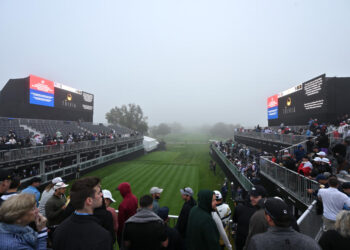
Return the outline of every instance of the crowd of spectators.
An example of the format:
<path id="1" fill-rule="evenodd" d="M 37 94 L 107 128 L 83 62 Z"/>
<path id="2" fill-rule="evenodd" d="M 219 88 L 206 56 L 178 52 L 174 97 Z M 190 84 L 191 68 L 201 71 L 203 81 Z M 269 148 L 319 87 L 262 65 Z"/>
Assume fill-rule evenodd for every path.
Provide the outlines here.
<path id="1" fill-rule="evenodd" d="M 42 137 L 40 134 L 36 134 L 30 135 L 26 137 L 18 137 L 15 130 L 10 130 L 6 136 L 0 136 L 0 150 L 6 150 L 27 147 L 40 146 L 51 145 L 68 144 L 77 143 L 83 141 L 94 141 L 108 139 L 113 139 L 125 137 L 131 137 L 136 136 L 139 134 L 136 130 L 129 133 L 123 134 L 117 132 L 112 128 L 109 132 L 101 131 L 97 133 L 85 131 L 86 132 L 77 133 L 71 132 L 64 136 L 59 130 L 54 134 L 44 134 Z"/>
<path id="2" fill-rule="evenodd" d="M 347 249 L 350 239 L 349 229 L 350 225 L 350 212 L 337 211 L 335 220 L 327 223 L 328 227 L 319 243 L 307 236 L 300 233 L 294 217 L 288 206 L 280 197 L 269 197 L 264 187 L 259 185 L 254 185 L 245 200 L 237 205 L 231 217 L 231 208 L 227 205 L 221 192 L 216 190 L 200 190 L 196 200 L 192 187 L 181 188 L 179 193 L 184 203 L 174 228 L 169 226 L 169 207 L 160 207 L 158 202 L 162 195 L 164 188 L 152 187 L 149 192 L 138 199 L 132 192 L 130 184 L 126 182 L 119 184 L 117 188 L 123 197 L 123 201 L 116 201 L 109 190 L 104 189 L 100 179 L 96 177 L 86 177 L 75 181 L 72 185 L 68 196 L 66 197 L 67 184 L 59 177 L 54 178 L 41 194 L 39 190 L 40 178 L 32 178 L 27 188 L 19 192 L 20 178 L 11 174 L 6 170 L 0 169 L 0 249 L 45 249 L 49 247 L 55 249 L 115 249 L 115 243 L 122 249 L 187 249 L 192 250 L 197 249 L 206 250 L 232 249 L 229 219 L 232 218 L 235 224 L 235 249 L 322 249 Z M 331 194 L 326 193 L 327 188 L 318 191 L 318 195 L 324 204 L 326 217 L 334 202 L 328 202 L 334 192 L 331 188 L 339 185 L 330 179 L 329 183 Z M 243 159 L 251 159 L 250 154 L 242 153 L 243 145 L 229 147 L 229 152 L 223 144 L 227 154 L 233 152 Z M 118 212 L 111 208 L 111 203 L 119 202 Z M 350 205 L 350 198 L 342 196 L 344 205 Z M 339 240 L 334 242 L 333 237 Z"/>

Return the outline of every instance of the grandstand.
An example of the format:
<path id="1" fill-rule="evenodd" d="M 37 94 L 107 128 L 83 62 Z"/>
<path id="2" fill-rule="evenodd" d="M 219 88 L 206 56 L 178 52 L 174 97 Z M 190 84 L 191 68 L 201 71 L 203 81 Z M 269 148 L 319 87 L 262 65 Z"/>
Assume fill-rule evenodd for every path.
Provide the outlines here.
<path id="1" fill-rule="evenodd" d="M 74 178 L 79 175 L 103 166 L 108 162 L 119 160 L 126 157 L 130 158 L 143 154 L 143 137 L 133 130 L 117 125 L 94 124 L 92 120 L 93 114 L 94 96 L 86 92 L 36 76 L 32 75 L 25 78 L 17 79 L 10 79 L 0 92 L 0 146 L 0 167 L 11 169 L 21 177 L 23 186 L 32 177 L 37 176 L 42 178 L 44 184 L 48 182 L 53 178 L 59 176 L 69 179 Z"/>
<path id="2" fill-rule="evenodd" d="M 217 160 L 227 175 L 235 181 L 235 186 L 242 187 L 246 194 L 257 180 L 267 188 L 271 196 L 276 195 L 284 198 L 294 212 L 295 216 L 299 217 L 298 223 L 302 232 L 318 240 L 323 233 L 321 215 L 316 211 L 317 197 L 308 192 L 308 190 L 318 190 L 320 186 L 315 177 L 319 174 L 335 175 L 340 182 L 350 182 L 349 167 L 336 152 L 336 147 L 345 147 L 349 145 L 349 111 L 348 99 L 338 92 L 348 93 L 350 86 L 350 78 L 330 78 L 322 75 L 274 96 L 268 98 L 268 122 L 270 127 L 262 128 L 258 126 L 253 129 L 238 128 L 235 133 L 233 143 L 229 139 L 226 143 L 212 144 L 211 149 L 212 157 Z M 301 157 L 308 156 L 313 166 L 313 170 L 310 175 L 300 171 L 302 166 Z M 241 158 L 234 153 L 236 147 L 239 147 L 244 144 L 242 150 L 248 149 L 249 154 L 243 156 L 244 164 L 240 164 Z M 317 153 L 322 151 L 326 155 L 325 164 L 318 165 L 313 161 Z M 258 178 L 252 178 L 248 173 L 254 160 L 258 165 Z M 324 173 L 329 169 L 330 173 Z"/>

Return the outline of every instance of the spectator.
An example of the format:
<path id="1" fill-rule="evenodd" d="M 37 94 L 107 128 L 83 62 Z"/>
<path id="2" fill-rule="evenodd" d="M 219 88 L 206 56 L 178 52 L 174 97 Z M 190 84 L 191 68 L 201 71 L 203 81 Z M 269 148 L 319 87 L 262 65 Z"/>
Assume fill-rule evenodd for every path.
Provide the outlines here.
<path id="1" fill-rule="evenodd" d="M 107 211 L 109 211 L 111 213 L 113 220 L 113 226 L 115 234 L 115 236 L 117 235 L 118 225 L 118 216 L 114 208 L 110 207 L 111 203 L 114 203 L 115 201 L 112 196 L 111 192 L 110 191 L 105 189 L 106 190 L 102 190 L 103 195 Z"/>
<path id="2" fill-rule="evenodd" d="M 89 249 L 93 250 L 106 249 L 111 249 L 112 244 L 112 240 L 108 231 L 101 226 L 99 221 L 93 214 L 94 209 L 102 205 L 102 194 L 100 186 L 100 179 L 96 177 L 88 177 L 77 180 L 72 186 L 70 192 L 70 202 L 76 210 L 73 214 L 58 226 L 54 233 L 53 242 L 53 249 L 57 250 L 78 249 Z"/>
<path id="3" fill-rule="evenodd" d="M 221 193 L 219 191 L 215 190 L 214 189 L 214 193 L 216 197 L 216 210 L 225 228 L 228 224 L 230 223 L 228 223 L 231 216 L 231 211 L 230 206 L 223 202 L 223 197 Z"/>
<path id="4" fill-rule="evenodd" d="M 118 208 L 118 235 L 117 233 L 119 247 L 120 245 L 121 247 L 122 233 L 124 228 L 124 224 L 126 220 L 135 214 L 138 206 L 137 204 L 137 200 L 136 196 L 132 194 L 130 184 L 126 182 L 122 183 L 118 186 L 118 189 L 123 198 L 123 200 L 120 204 Z"/>
<path id="5" fill-rule="evenodd" d="M 319 241 L 320 245 L 323 250 L 348 250 L 350 245 L 350 211 L 342 211 L 336 216 L 336 220 L 334 230 L 329 230 L 322 235 Z"/>
<path id="6" fill-rule="evenodd" d="M 1 197 L 9 188 L 11 183 L 11 175 L 9 171 L 4 169 L 1 169 L 0 167 L 0 193 Z M 1 199 L 0 201 L 0 207 L 1 205 Z"/>
<path id="7" fill-rule="evenodd" d="M 192 208 L 189 217 L 187 227 L 186 237 L 187 241 L 187 250 L 220 250 L 219 237 L 219 233 L 216 224 L 212 218 L 211 213 L 216 207 L 216 199 L 215 195 L 212 191 L 208 190 L 201 190 L 198 194 L 198 205 Z"/>
<path id="8" fill-rule="evenodd" d="M 305 235 L 299 233 L 292 229 L 290 225 L 291 223 L 291 216 L 288 211 L 288 207 L 286 203 L 280 199 L 274 198 L 267 198 L 265 205 L 265 217 L 269 225 L 268 231 L 264 233 L 258 234 L 252 237 L 250 241 L 247 250 L 279 250 L 283 249 L 294 250 L 319 250 L 320 248 L 315 240 Z"/>
<path id="9" fill-rule="evenodd" d="M 140 198 L 140 208 L 137 213 L 128 219 L 125 223 L 123 235 L 123 245 L 126 249 L 131 250 L 157 250 L 168 246 L 168 241 L 165 226 L 162 219 L 153 212 L 152 209 L 153 198 L 149 195 L 145 195 Z"/>
<path id="10" fill-rule="evenodd" d="M 19 194 L 18 189 L 20 185 L 20 177 L 18 176 L 13 176 L 11 179 L 11 183 L 9 188 L 0 198 L 0 207 L 2 203 L 2 202 L 10 198 L 11 197 Z"/>
<path id="11" fill-rule="evenodd" d="M 164 190 L 158 187 L 153 187 L 150 189 L 150 193 L 153 199 L 153 212 L 157 213 L 159 208 L 159 204 L 158 201 L 160 198 L 160 196 L 163 191 Z"/>
<path id="12" fill-rule="evenodd" d="M 220 192 L 216 190 L 215 189 L 214 193 L 216 197 L 216 211 L 212 212 L 212 216 L 217 226 L 220 236 L 220 240 L 219 242 L 222 250 L 226 247 L 227 249 L 232 250 L 232 246 L 227 236 L 229 224 L 228 223 L 231 216 L 231 210 L 227 204 L 223 203 L 223 198 Z"/>
<path id="13" fill-rule="evenodd" d="M 54 194 L 50 197 L 46 203 L 45 208 L 45 213 L 47 217 L 48 221 L 48 226 L 56 226 L 60 224 L 65 218 L 64 215 L 64 211 L 66 208 L 66 198 L 64 194 L 65 194 L 66 188 L 68 185 L 63 182 L 59 182 L 54 185 Z"/>
<path id="14" fill-rule="evenodd" d="M 299 166 L 298 169 L 298 173 L 303 175 L 307 177 L 311 175 L 310 174 L 313 168 L 313 166 L 309 160 L 307 156 L 304 156 L 302 159 L 302 161 Z"/>
<path id="15" fill-rule="evenodd" d="M 112 248 L 116 239 L 116 235 L 114 229 L 113 218 L 112 214 L 108 211 L 107 211 L 104 199 L 102 199 L 102 204 L 101 206 L 94 209 L 94 213 L 93 214 L 99 221 L 101 226 L 107 230 L 109 232 L 112 239 L 111 246 Z"/>
<path id="16" fill-rule="evenodd" d="M 297 162 L 301 161 L 304 156 L 306 156 L 306 153 L 302 145 L 298 145 L 297 148 L 297 150 L 295 150 L 294 154 L 296 161 Z"/>
<path id="17" fill-rule="evenodd" d="M 184 250 L 181 237 L 178 231 L 175 229 L 168 226 L 169 218 L 168 216 L 169 212 L 169 208 L 167 207 L 161 207 L 158 211 L 158 216 L 164 221 L 166 228 L 166 233 L 168 240 L 168 245 L 166 249 L 173 250 Z"/>
<path id="18" fill-rule="evenodd" d="M 250 220 L 249 225 L 249 231 L 244 248 L 245 250 L 248 247 L 250 240 L 254 235 L 267 232 L 269 225 L 265 217 L 265 205 L 267 198 L 264 198 L 259 201 L 258 206 L 259 206 L 259 210 L 254 213 Z M 290 225 L 294 230 L 299 232 L 299 228 L 297 224 L 296 219 L 291 214 L 291 221 Z M 273 197 L 277 199 L 282 199 L 278 197 Z"/>
<path id="19" fill-rule="evenodd" d="M 39 185 L 40 187 L 41 178 L 37 177 L 33 177 L 29 182 L 29 186 L 23 190 L 22 189 L 22 193 L 25 193 L 34 194 L 35 196 L 37 206 L 39 206 L 40 192 L 38 189 Z"/>
<path id="20" fill-rule="evenodd" d="M 32 194 L 18 194 L 20 195 L 13 196 L 4 202 L 0 208 L 0 235 L 1 249 L 14 250 L 22 249 L 31 250 L 46 250 L 47 229 L 46 226 L 46 218 L 39 214 L 34 195 Z M 27 225 L 35 221 L 37 232 Z"/>
<path id="21" fill-rule="evenodd" d="M 46 203 L 48 200 L 54 193 L 54 185 L 58 183 L 59 182 L 63 182 L 62 178 L 61 177 L 57 177 L 53 179 L 52 179 L 51 183 L 46 186 L 41 196 L 41 198 L 39 202 L 39 210 L 42 215 L 43 213 L 43 216 L 46 216 L 45 211 L 45 207 Z"/>
<path id="22" fill-rule="evenodd" d="M 339 183 L 336 177 L 330 177 L 328 182 L 329 184 L 329 188 L 321 189 L 318 192 L 318 198 L 322 201 L 323 207 L 323 223 L 324 231 L 327 231 L 331 229 L 334 229 L 335 219 L 336 221 L 336 215 L 343 209 L 344 205 L 350 206 L 350 198 L 346 195 L 338 190 L 338 185 Z"/>
<path id="23" fill-rule="evenodd" d="M 261 199 L 266 196 L 266 191 L 264 187 L 259 185 L 255 185 L 250 192 L 249 201 L 247 201 L 243 204 L 239 204 L 235 209 L 233 217 L 233 223 L 237 223 L 236 240 L 235 239 L 236 246 L 236 250 L 240 250 L 244 247 L 249 230 L 249 221 L 252 216 L 259 208 L 258 204 Z"/>
<path id="24" fill-rule="evenodd" d="M 184 245 L 186 241 L 186 232 L 188 219 L 191 209 L 196 205 L 196 201 L 193 197 L 193 192 L 192 188 L 188 187 L 184 187 L 186 188 L 180 189 L 182 199 L 185 201 L 180 212 L 175 228 L 177 229 L 183 239 Z"/>

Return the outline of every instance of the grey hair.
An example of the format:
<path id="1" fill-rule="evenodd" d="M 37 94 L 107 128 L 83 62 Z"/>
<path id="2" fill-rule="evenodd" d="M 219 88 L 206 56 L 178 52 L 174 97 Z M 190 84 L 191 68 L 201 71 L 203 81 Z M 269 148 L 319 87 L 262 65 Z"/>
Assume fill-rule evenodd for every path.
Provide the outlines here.
<path id="1" fill-rule="evenodd" d="M 348 238 L 350 237 L 350 211 L 341 210 L 343 211 L 339 212 L 337 216 L 336 215 L 335 230 L 339 232 L 341 236 Z"/>

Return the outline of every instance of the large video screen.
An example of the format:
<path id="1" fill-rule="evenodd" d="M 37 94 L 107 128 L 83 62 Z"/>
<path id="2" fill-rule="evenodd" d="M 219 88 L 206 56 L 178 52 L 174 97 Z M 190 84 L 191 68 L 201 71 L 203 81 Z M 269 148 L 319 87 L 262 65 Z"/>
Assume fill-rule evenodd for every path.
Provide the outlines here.
<path id="1" fill-rule="evenodd" d="M 56 88 L 55 91 L 55 106 L 56 108 L 60 108 L 68 110 L 82 111 L 89 112 L 93 112 L 93 96 L 94 95 L 83 92 L 79 93 L 72 92 L 62 89 Z"/>
<path id="2" fill-rule="evenodd" d="M 42 78 L 33 75 L 29 75 L 29 103 L 32 104 L 44 106 L 54 107 L 54 97 L 55 93 L 54 82 L 50 81 L 46 79 Z"/>
<path id="3" fill-rule="evenodd" d="M 321 118 L 327 111 L 327 93 L 325 75 L 322 75 L 317 77 L 280 93 L 279 94 L 268 98 L 268 119 L 270 125 L 278 125 L 282 123 L 292 125 L 296 125 L 307 124 L 307 121 L 311 118 Z M 277 108 L 278 115 L 275 113 Z M 276 106 L 276 98 L 278 103 Z"/>

